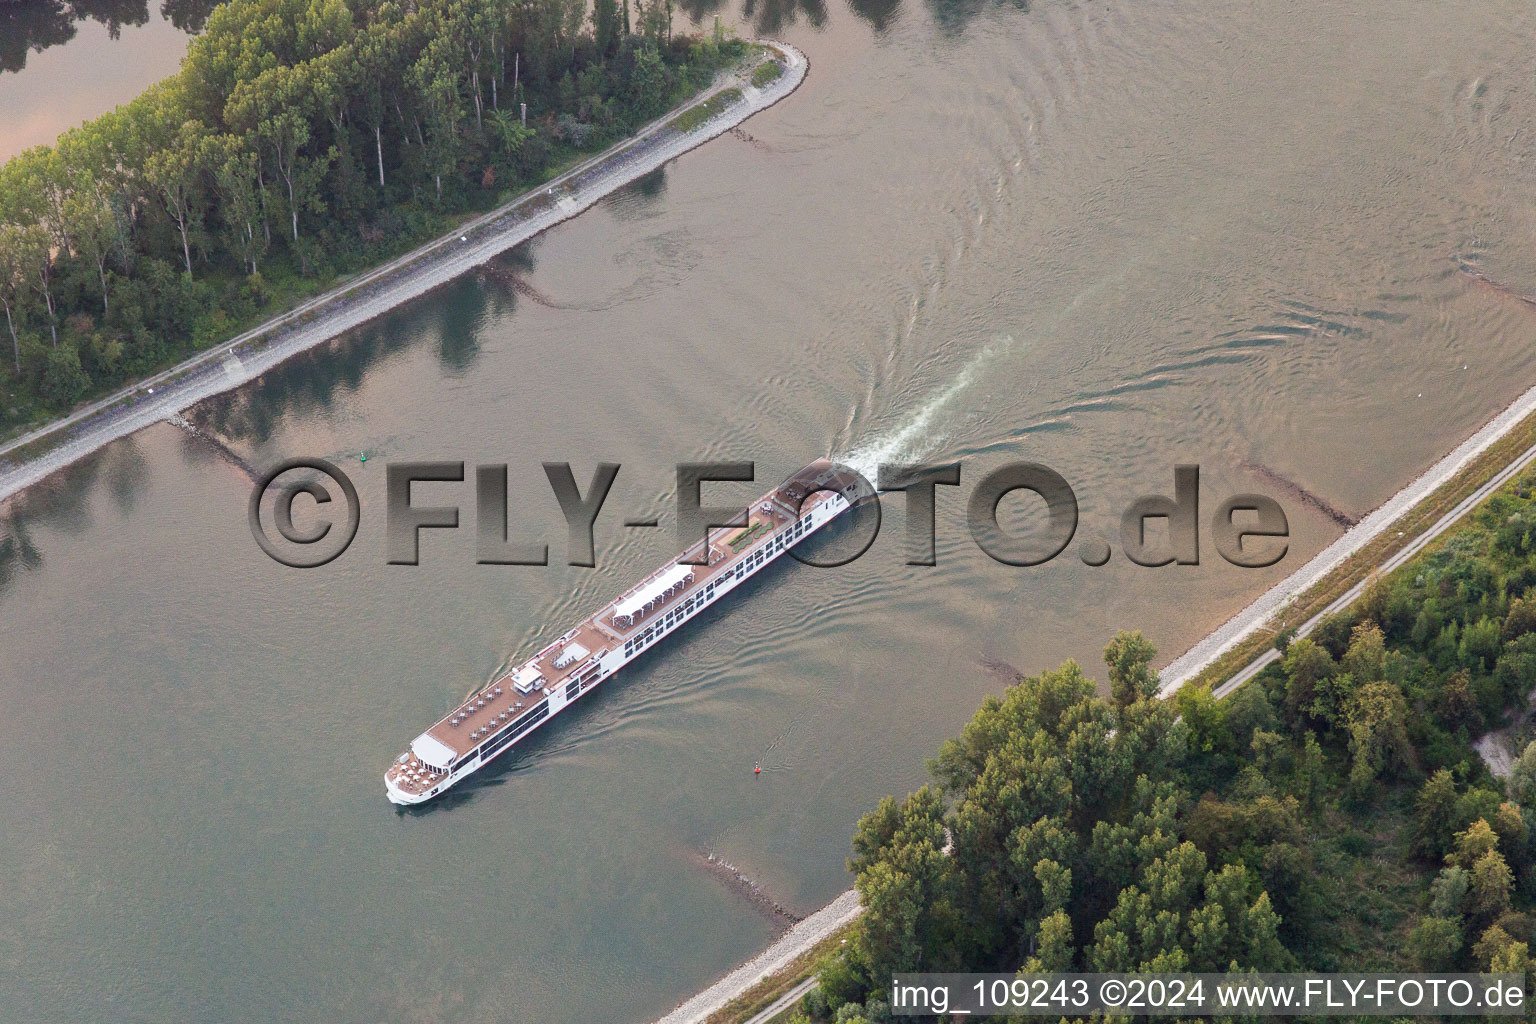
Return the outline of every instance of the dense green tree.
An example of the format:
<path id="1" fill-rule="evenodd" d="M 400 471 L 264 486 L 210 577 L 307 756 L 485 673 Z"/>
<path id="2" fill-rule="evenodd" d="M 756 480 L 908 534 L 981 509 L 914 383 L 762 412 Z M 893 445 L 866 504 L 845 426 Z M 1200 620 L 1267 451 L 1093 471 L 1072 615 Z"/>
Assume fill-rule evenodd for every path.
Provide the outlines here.
<path id="1" fill-rule="evenodd" d="M 246 149 L 242 141 L 234 135 L 204 136 L 201 142 L 198 159 L 201 166 L 205 168 L 221 201 L 221 211 L 227 247 L 230 253 L 236 257 L 242 270 L 248 274 L 257 274 L 260 259 L 266 247 L 266 232 L 259 229 L 263 219 L 262 187 L 256 154 Z"/>
<path id="2" fill-rule="evenodd" d="M 1381 774 L 1395 772 L 1407 765 L 1412 755 L 1412 745 L 1407 732 L 1407 707 L 1401 689 L 1384 681 L 1367 683 L 1352 694 L 1347 711 L 1352 758 L 1351 783 L 1361 792 Z"/>
<path id="3" fill-rule="evenodd" d="M 356 89 L 359 118 L 373 140 L 379 189 L 387 188 L 384 150 L 384 132 L 393 105 L 397 104 L 402 87 L 401 55 L 402 35 L 399 28 L 400 12 L 393 4 L 385 4 L 380 9 L 375 20 L 356 35 L 351 52 L 355 65 L 352 83 Z M 409 138 L 407 134 L 401 141 L 408 145 Z"/>
<path id="4" fill-rule="evenodd" d="M 1437 708 L 1441 720 L 1450 728 L 1470 728 L 1480 721 L 1480 708 L 1470 675 L 1464 668 L 1447 675 L 1438 695 Z"/>
<path id="5" fill-rule="evenodd" d="M 89 387 L 90 381 L 83 368 L 77 351 L 72 343 L 54 344 L 47 355 L 43 378 L 43 390 L 48 397 L 61 405 L 67 405 L 75 401 Z"/>
<path id="6" fill-rule="evenodd" d="M 1531 976 L 1536 966 L 1536 960 L 1530 955 L 1528 943 L 1516 940 L 1496 924 L 1486 931 L 1473 952 L 1479 965 L 1485 965 L 1490 972 L 1521 974 L 1526 975 L 1528 991 L 1531 984 Z"/>
<path id="7" fill-rule="evenodd" d="M 1227 723 L 1235 749 L 1242 750 L 1250 748 L 1256 732 L 1274 730 L 1277 724 L 1275 713 L 1264 688 L 1260 685 L 1243 685 L 1225 699 Z"/>
<path id="8" fill-rule="evenodd" d="M 1428 971 L 1438 969 L 1451 962 L 1463 945 L 1463 937 L 1459 915 L 1454 917 L 1444 917 L 1428 916 L 1421 919 L 1410 932 L 1408 940 L 1410 952 L 1415 965 L 1420 969 Z"/>
<path id="9" fill-rule="evenodd" d="M 230 98 L 227 113 L 229 120 L 241 128 L 260 154 L 262 162 L 273 168 L 283 186 L 293 243 L 299 242 L 299 210 L 313 207 L 319 212 L 319 197 L 315 190 L 321 175 L 314 172 L 317 158 L 305 157 L 304 152 L 314 133 L 312 122 L 317 98 L 307 67 L 278 66 L 264 72 L 252 81 L 239 83 Z"/>
<path id="10" fill-rule="evenodd" d="M 1357 621 L 1352 610 L 1344 609 L 1324 616 L 1311 632 L 1310 637 L 1317 645 L 1321 647 L 1335 660 L 1342 659 L 1350 644 Z"/>
<path id="11" fill-rule="evenodd" d="M 1486 671 L 1492 668 L 1502 650 L 1501 623 L 1493 617 L 1484 616 L 1468 626 L 1461 636 L 1461 659 L 1463 663 L 1476 670 Z"/>
<path id="12" fill-rule="evenodd" d="M 1476 860 L 1470 867 L 1470 886 L 1467 909 L 1469 920 L 1488 924 L 1510 908 L 1513 882 L 1513 875 L 1503 857 L 1496 850 L 1489 850 Z"/>
<path id="13" fill-rule="evenodd" d="M 1067 972 L 1072 969 L 1075 957 L 1071 919 L 1065 910 L 1057 910 L 1042 920 L 1036 937 L 1033 943 L 1034 951 L 1022 970 L 1029 974 Z"/>
<path id="14" fill-rule="evenodd" d="M 1316 699 L 1318 684 L 1338 671 L 1331 654 L 1308 636 L 1295 641 L 1290 645 L 1283 661 L 1283 670 L 1286 678 L 1285 705 L 1288 719 L 1295 730 L 1305 727 Z"/>
<path id="15" fill-rule="evenodd" d="M 1512 601 L 1503 623 L 1501 632 L 1504 640 L 1511 641 L 1525 635 L 1536 631 L 1536 598 L 1522 597 Z"/>
<path id="16" fill-rule="evenodd" d="M 593 13 L 594 41 L 599 53 L 606 57 L 611 57 L 617 50 L 622 28 L 618 0 L 595 0 Z"/>
<path id="17" fill-rule="evenodd" d="M 43 259 L 47 244 L 46 236 L 40 228 L 5 222 L 0 217 L 0 304 L 4 309 L 13 355 L 14 370 L 19 378 L 22 372 L 20 340 L 17 323 L 18 308 L 28 289 L 33 268 Z"/>
<path id="18" fill-rule="evenodd" d="M 1189 733 L 1191 751 L 1203 755 L 1220 755 L 1232 753 L 1234 745 L 1227 718 L 1227 707 L 1216 699 L 1209 686 L 1185 686 L 1178 691 L 1175 702 Z"/>
<path id="19" fill-rule="evenodd" d="M 1521 869 L 1526 865 L 1528 858 L 1529 829 L 1524 817 L 1517 806 L 1506 801 L 1502 803 L 1489 823 L 1498 838 L 1498 848 L 1513 869 Z"/>
<path id="20" fill-rule="evenodd" d="M 917 914 L 919 883 L 888 889 L 909 898 L 870 905 L 857 930 L 876 923 L 888 948 L 895 937 L 915 937 L 905 955 L 998 970 L 1119 970 L 1334 969 L 1373 957 L 1371 968 L 1530 970 L 1533 925 L 1530 818 L 1536 798 L 1536 743 L 1518 757 L 1502 794 L 1469 742 L 1483 728 L 1523 709 L 1536 680 L 1536 636 L 1519 605 L 1536 589 L 1536 545 L 1525 540 L 1536 511 L 1524 486 L 1503 494 L 1411 567 L 1373 581 L 1364 604 L 1329 617 L 1314 635 L 1289 643 L 1281 663 L 1219 702 L 1208 690 L 1186 688 L 1172 701 L 1155 701 L 1112 684 L 1113 700 L 1100 700 L 1074 664 L 1027 679 L 990 699 L 929 766 L 940 789 L 924 796 L 924 820 L 941 820 L 952 839 L 944 897 L 954 938 L 936 948 L 915 939 L 940 933 Z M 915 877 L 897 863 L 903 806 L 889 801 L 861 826 L 851 866 L 874 878 Z M 867 1013 L 883 979 L 852 953 L 836 957 L 832 975 L 849 993 L 812 1014 L 818 1022 Z M 1400 884 L 1418 876 L 1421 891 L 1404 899 Z M 1390 864 L 1397 850 L 1411 850 L 1418 863 Z"/>
<path id="21" fill-rule="evenodd" d="M 1157 650 L 1139 631 L 1119 631 L 1106 647 L 1103 657 L 1107 667 L 1112 696 L 1119 705 L 1125 706 L 1142 697 L 1150 697 L 1156 694 L 1159 683 L 1157 675 L 1150 667 Z"/>
<path id="22" fill-rule="evenodd" d="M 410 83 L 419 100 L 426 128 L 425 141 L 427 161 L 434 178 L 437 200 L 441 202 L 444 174 L 452 176 L 459 160 L 461 135 L 459 125 L 461 112 L 455 80 L 448 61 L 447 43 L 433 44 L 410 71 Z"/>
<path id="23" fill-rule="evenodd" d="M 1465 830 L 1457 833 L 1453 852 L 1447 855 L 1446 860 L 1448 864 L 1469 869 L 1485 855 L 1498 849 L 1498 836 L 1485 819 L 1479 818 L 1471 823 Z"/>
<path id="24" fill-rule="evenodd" d="M 165 126 L 168 130 L 160 145 L 154 146 L 144 162 L 144 178 L 157 195 L 177 229 L 185 273 L 192 275 L 192 239 L 200 234 L 205 207 L 204 186 L 206 169 L 202 161 L 206 152 L 206 130 L 198 121 L 186 120 L 175 126 Z"/>
<path id="25" fill-rule="evenodd" d="M 1467 869 L 1458 865 L 1447 865 L 1436 877 L 1430 887 L 1430 913 L 1435 916 L 1459 919 L 1465 913 L 1471 885 L 1470 874 Z"/>
<path id="26" fill-rule="evenodd" d="M 1513 765 L 1506 783 L 1506 787 L 1510 795 L 1523 806 L 1530 807 L 1536 804 L 1536 742 L 1528 743 Z"/>
<path id="27" fill-rule="evenodd" d="M 94 181 L 86 180 L 75 184 L 65 201 L 64 214 L 77 253 L 84 256 L 95 269 L 99 282 L 100 298 L 104 314 L 110 312 L 109 295 L 106 268 L 114 250 L 119 228 L 118 218 L 104 189 Z"/>
<path id="28" fill-rule="evenodd" d="M 1358 686 L 1386 679 L 1386 652 L 1385 641 L 1381 628 L 1372 621 L 1365 621 L 1356 626 L 1352 632 L 1349 646 L 1340 662 L 1341 669 L 1350 675 Z"/>
<path id="29" fill-rule="evenodd" d="M 1414 814 L 1412 849 L 1414 855 L 1437 862 L 1453 848 L 1458 821 L 1458 796 L 1453 776 L 1448 770 L 1442 769 L 1433 774 L 1424 784 L 1417 797 Z"/>
<path id="30" fill-rule="evenodd" d="M 862 832 L 868 842 L 880 843 L 858 860 L 857 886 L 863 903 L 870 910 L 869 925 L 859 931 L 856 941 L 858 953 L 874 977 L 884 977 L 894 972 L 940 969 L 951 962 L 958 921 L 955 902 L 955 881 L 945 849 L 945 830 L 938 802 L 927 792 L 911 796 L 899 812 L 899 821 L 888 837 L 883 834 L 891 821 L 888 812 Z"/>

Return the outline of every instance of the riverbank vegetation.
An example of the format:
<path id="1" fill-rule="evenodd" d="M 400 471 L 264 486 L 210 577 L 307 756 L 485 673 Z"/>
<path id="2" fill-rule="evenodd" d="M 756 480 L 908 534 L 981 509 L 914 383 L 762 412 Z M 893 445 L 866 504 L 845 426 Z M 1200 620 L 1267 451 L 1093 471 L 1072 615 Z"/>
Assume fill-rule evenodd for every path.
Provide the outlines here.
<path id="1" fill-rule="evenodd" d="M 1496 493 L 1461 526 L 1302 639 L 1277 638 L 1284 659 L 1221 702 L 1206 688 L 1185 688 L 1172 700 L 1157 700 L 1152 647 L 1138 634 L 1119 634 L 1105 651 L 1110 694 L 1103 698 L 1075 663 L 1020 681 L 991 699 L 929 765 L 932 783 L 901 801 L 888 798 L 858 824 L 850 863 L 865 910 L 844 947 L 822 960 L 821 980 L 795 1019 L 857 1024 L 891 1019 L 884 995 L 894 971 L 1375 970 L 1534 970 L 1529 948 L 1536 928 L 1536 743 L 1515 761 L 1507 782 L 1493 777 L 1472 742 L 1495 728 L 1529 738 L 1528 698 L 1536 682 L 1536 505 L 1527 480 Z"/>
<path id="2" fill-rule="evenodd" d="M 671 126 L 680 131 L 692 131 L 743 98 L 739 88 L 723 89 L 707 100 L 690 108 L 672 120 Z"/>
<path id="3" fill-rule="evenodd" d="M 127 105 L 0 166 L 0 311 L 8 357 L 0 363 L 0 427 L 33 421 L 224 339 L 343 276 L 389 259 L 448 228 L 467 212 L 492 208 L 580 155 L 607 146 L 711 83 L 716 71 L 747 54 L 740 39 L 673 37 L 670 0 L 431 0 L 407 5 L 378 0 L 234 0 L 213 9 L 178 73 Z"/>

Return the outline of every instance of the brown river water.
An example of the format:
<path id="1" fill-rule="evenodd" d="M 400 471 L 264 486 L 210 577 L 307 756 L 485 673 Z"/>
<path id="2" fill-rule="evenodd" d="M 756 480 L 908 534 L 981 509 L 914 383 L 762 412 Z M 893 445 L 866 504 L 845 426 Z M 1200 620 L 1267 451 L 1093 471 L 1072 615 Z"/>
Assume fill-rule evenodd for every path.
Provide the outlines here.
<path id="1" fill-rule="evenodd" d="M 1528 69 L 1536 28 L 1523 4 L 870 3 L 827 7 L 805 0 L 723 12 L 804 49 L 812 70 L 796 95 L 506 257 L 525 285 L 472 275 L 188 415 L 254 465 L 309 454 L 339 460 L 363 493 L 363 527 L 351 550 L 323 570 L 287 570 L 262 556 L 245 525 L 250 479 L 182 430 L 157 426 L 111 446 L 13 503 L 0 520 L 0 741 L 7 784 L 0 816 L 0 1018 L 29 1021 L 648 1021 L 765 945 L 782 923 L 699 861 L 719 854 L 792 914 L 806 914 L 849 885 L 843 864 L 852 823 L 882 795 L 920 785 L 924 759 L 1003 683 L 991 664 L 1035 671 L 1072 656 L 1092 666 L 1115 628 L 1142 627 L 1170 659 L 1339 533 L 1335 512 L 1359 518 L 1536 381 L 1535 312 L 1508 292 L 1536 292 L 1536 97 Z M 899 500 L 869 554 L 839 571 L 776 565 L 439 806 L 403 815 L 385 801 L 381 773 L 408 740 L 516 654 L 527 654 L 674 554 L 670 469 L 677 460 L 755 459 L 766 483 L 822 454 L 965 460 L 965 484 L 940 491 L 936 568 L 907 567 Z M 1020 569 L 991 562 L 964 533 L 964 498 L 985 470 L 1019 458 L 1047 463 L 1073 483 L 1083 512 L 1079 536 L 1118 540 L 1118 514 L 1136 495 L 1171 491 L 1174 463 L 1200 463 L 1205 509 L 1237 490 L 1273 492 L 1291 512 L 1291 553 L 1270 571 L 1221 564 L 1207 538 L 1201 566 L 1087 568 L 1071 548 L 1051 565 Z M 425 536 L 420 567 L 385 565 L 381 498 L 389 460 L 432 458 L 509 463 L 514 535 L 543 536 L 563 562 L 565 529 L 539 463 L 569 459 L 583 485 L 599 459 L 624 465 L 597 529 L 597 569 L 475 566 L 471 485 L 426 485 L 423 499 L 464 505 L 464 529 Z M 120 44 L 70 80 L 83 96 L 116 66 L 150 61 Z M 0 111 L 37 74 L 47 53 L 0 83 Z M 624 530 L 622 520 L 652 513 L 664 530 Z M 93 112 L 71 106 L 46 133 Z M 757 494 L 721 484 L 708 498 Z"/>

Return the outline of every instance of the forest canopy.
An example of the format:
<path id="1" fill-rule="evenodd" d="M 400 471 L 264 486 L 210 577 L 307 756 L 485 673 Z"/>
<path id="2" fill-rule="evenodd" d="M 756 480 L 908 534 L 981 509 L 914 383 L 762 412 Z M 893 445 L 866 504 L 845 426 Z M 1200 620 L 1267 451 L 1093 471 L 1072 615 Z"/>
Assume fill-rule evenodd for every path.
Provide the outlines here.
<path id="1" fill-rule="evenodd" d="M 0 165 L 0 305 L 10 357 L 0 364 L 0 423 L 32 420 L 227 337 L 343 273 L 378 263 L 445 229 L 457 215 L 488 207 L 542 180 L 577 154 L 601 148 L 658 116 L 748 51 L 738 39 L 673 38 L 671 0 L 452 0 L 400 3 L 372 0 L 234 0 L 211 9 L 179 72 L 124 106 Z"/>

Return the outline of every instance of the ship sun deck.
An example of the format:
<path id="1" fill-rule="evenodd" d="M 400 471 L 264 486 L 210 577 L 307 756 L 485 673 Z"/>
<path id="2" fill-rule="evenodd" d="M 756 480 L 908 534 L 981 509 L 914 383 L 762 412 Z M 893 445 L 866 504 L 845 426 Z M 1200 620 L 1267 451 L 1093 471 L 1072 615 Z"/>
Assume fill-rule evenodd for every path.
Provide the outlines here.
<path id="1" fill-rule="evenodd" d="M 598 661 L 604 654 L 668 621 L 667 616 L 697 595 L 706 594 L 720 580 L 776 543 L 787 547 L 802 537 L 795 529 L 797 520 L 833 496 L 817 487 L 838 488 L 848 482 L 836 478 L 818 486 L 817 470 L 825 477 L 826 462 L 818 462 L 792 478 L 782 486 L 752 504 L 742 525 L 711 530 L 706 540 L 692 546 L 678 561 L 663 567 L 530 658 L 483 687 L 417 739 L 431 757 L 446 761 L 438 751 L 444 747 L 460 758 L 507 725 L 557 694 L 568 701 L 583 693 L 603 677 Z M 422 794 L 446 777 L 449 764 L 435 765 L 420 756 L 414 748 L 392 764 L 386 776 L 407 793 Z"/>

